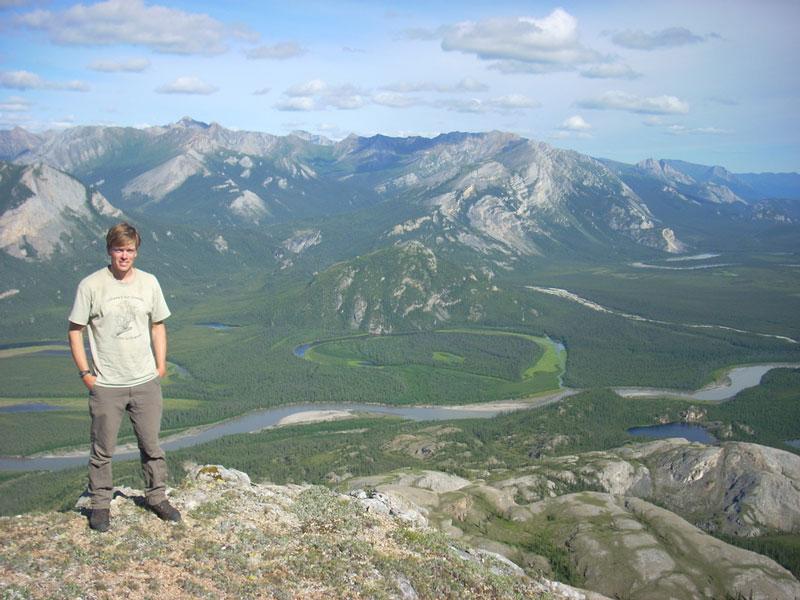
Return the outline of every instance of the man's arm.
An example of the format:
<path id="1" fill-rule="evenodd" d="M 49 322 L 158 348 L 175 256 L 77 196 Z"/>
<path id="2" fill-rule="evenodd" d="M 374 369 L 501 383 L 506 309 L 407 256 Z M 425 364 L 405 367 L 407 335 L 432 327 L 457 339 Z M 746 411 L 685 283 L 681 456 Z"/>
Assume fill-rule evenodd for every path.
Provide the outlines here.
<path id="1" fill-rule="evenodd" d="M 83 338 L 83 331 L 86 326 L 71 322 L 69 323 L 68 336 L 69 344 L 73 360 L 79 372 L 90 370 L 88 361 L 84 347 Z M 82 377 L 82 381 L 91 392 L 93 388 L 97 377 L 90 372 Z"/>
<path id="2" fill-rule="evenodd" d="M 166 363 L 167 345 L 167 340 L 166 327 L 164 321 L 152 323 L 151 328 L 151 341 L 158 373 L 161 378 L 165 377 L 167 373 Z"/>

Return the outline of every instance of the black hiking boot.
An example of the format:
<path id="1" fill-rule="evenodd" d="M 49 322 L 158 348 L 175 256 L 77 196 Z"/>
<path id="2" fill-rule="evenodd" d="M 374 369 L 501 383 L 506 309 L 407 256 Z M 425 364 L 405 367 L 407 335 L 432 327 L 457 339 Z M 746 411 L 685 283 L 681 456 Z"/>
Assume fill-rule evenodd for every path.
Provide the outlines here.
<path id="1" fill-rule="evenodd" d="M 107 532 L 110 527 L 110 509 L 92 509 L 89 520 L 89 525 L 91 529 L 100 532 Z"/>
<path id="2" fill-rule="evenodd" d="M 168 500 L 164 500 L 158 504 L 152 505 L 148 505 L 148 508 L 160 518 L 165 521 L 176 522 L 181 522 L 181 513 L 174 507 L 170 504 Z"/>

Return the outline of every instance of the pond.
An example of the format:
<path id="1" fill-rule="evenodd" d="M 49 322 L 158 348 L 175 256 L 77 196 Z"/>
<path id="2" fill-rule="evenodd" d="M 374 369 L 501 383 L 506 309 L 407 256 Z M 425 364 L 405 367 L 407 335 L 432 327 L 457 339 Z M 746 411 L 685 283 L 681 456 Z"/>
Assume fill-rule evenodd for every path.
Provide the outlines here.
<path id="1" fill-rule="evenodd" d="M 647 437 L 657 439 L 676 438 L 684 438 L 690 441 L 711 444 L 718 442 L 705 428 L 699 425 L 683 423 L 668 423 L 658 425 L 642 427 L 634 427 L 627 430 L 630 435 L 640 437 Z"/>

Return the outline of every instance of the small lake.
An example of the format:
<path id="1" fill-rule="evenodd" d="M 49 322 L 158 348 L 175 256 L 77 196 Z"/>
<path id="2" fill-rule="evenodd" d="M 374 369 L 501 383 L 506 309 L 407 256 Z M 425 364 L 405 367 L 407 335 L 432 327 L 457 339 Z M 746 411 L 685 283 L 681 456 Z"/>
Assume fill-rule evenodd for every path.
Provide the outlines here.
<path id="1" fill-rule="evenodd" d="M 196 326 L 208 328 L 215 330 L 227 330 L 236 328 L 241 327 L 238 325 L 228 324 L 217 322 L 200 322 L 195 324 Z"/>
<path id="2" fill-rule="evenodd" d="M 313 343 L 305 343 L 293 349 L 293 354 L 298 357 L 303 358 L 305 354 L 313 345 Z"/>
<path id="3" fill-rule="evenodd" d="M 718 442 L 705 428 L 699 425 L 683 423 L 669 423 L 643 427 L 634 427 L 627 430 L 630 435 L 640 437 L 647 437 L 657 439 L 676 438 L 684 438 L 690 441 L 711 444 Z"/>
<path id="4" fill-rule="evenodd" d="M 794 440 L 787 440 L 785 443 L 790 446 L 797 448 L 800 448 L 800 439 L 796 439 Z"/>
<path id="5" fill-rule="evenodd" d="M 504 411 L 473 410 L 438 407 L 412 407 L 339 403 L 335 404 L 307 404 L 259 410 L 209 427 L 184 436 L 162 441 L 162 447 L 167 451 L 190 447 L 217 439 L 228 435 L 257 432 L 263 429 L 274 426 L 284 418 L 301 412 L 331 410 L 360 412 L 385 415 L 393 415 L 416 421 L 430 421 L 475 418 L 490 418 Z M 88 462 L 88 454 L 77 456 L 24 458 L 12 457 L 0 457 L 0 470 L 21 471 L 43 470 L 54 471 L 80 466 L 85 466 Z M 128 452 L 117 451 L 114 456 L 115 461 L 138 459 L 138 451 Z"/>

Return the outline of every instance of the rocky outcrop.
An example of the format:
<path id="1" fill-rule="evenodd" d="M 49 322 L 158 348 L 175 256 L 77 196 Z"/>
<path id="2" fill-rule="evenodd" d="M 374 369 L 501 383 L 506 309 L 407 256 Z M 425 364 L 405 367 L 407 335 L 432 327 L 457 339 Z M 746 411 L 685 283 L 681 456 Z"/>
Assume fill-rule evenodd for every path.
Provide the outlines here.
<path id="1" fill-rule="evenodd" d="M 718 446 L 710 446 L 674 438 L 641 444 L 636 444 L 609 451 L 547 459 L 525 470 L 528 474 L 497 483 L 529 499 L 540 498 L 544 489 L 559 490 L 579 482 L 615 494 L 635 496 L 655 501 L 705 529 L 729 534 L 751 536 L 776 531 L 800 533 L 800 456 L 773 448 L 749 443 L 728 442 Z"/>
<path id="2" fill-rule="evenodd" d="M 523 476 L 495 483 L 471 482 L 443 473 L 404 470 L 378 477 L 358 478 L 346 483 L 372 490 L 374 497 L 386 496 L 406 510 L 413 506 L 427 521 L 452 537 L 477 548 L 501 554 L 531 574 L 555 572 L 608 597 L 642 599 L 747 597 L 752 598 L 794 598 L 800 596 L 800 584 L 793 575 L 770 559 L 719 541 L 670 511 L 634 497 L 598 492 L 583 492 L 559 495 L 552 480 L 539 480 L 538 494 L 545 498 L 528 503 L 524 493 L 536 478 Z M 599 481 L 620 493 L 646 478 L 644 467 L 635 467 L 621 461 L 607 461 L 601 469 L 599 459 L 593 465 Z M 575 483 L 575 468 L 562 470 L 559 483 Z"/>
<path id="3" fill-rule="evenodd" d="M 269 212 L 264 201 L 256 194 L 249 190 L 244 190 L 241 194 L 231 202 L 230 207 L 231 212 L 241 218 L 257 223 L 265 216 L 269 214 Z"/>
<path id="4" fill-rule="evenodd" d="M 486 598 L 550 598 L 556 600 L 600 600 L 602 596 L 539 578 L 531 578 L 502 556 L 464 546 L 396 511 L 397 503 L 381 495 L 344 496 L 318 486 L 253 484 L 246 474 L 219 465 L 191 466 L 189 475 L 179 488 L 170 491 L 171 502 L 183 512 L 183 522 L 174 525 L 162 522 L 141 507 L 141 492 L 128 489 L 117 490 L 111 506 L 112 528 L 106 535 L 89 531 L 85 517 L 76 512 L 0 518 L 0 594 L 5 598 L 145 598 L 248 597 L 271 598 Z"/>

